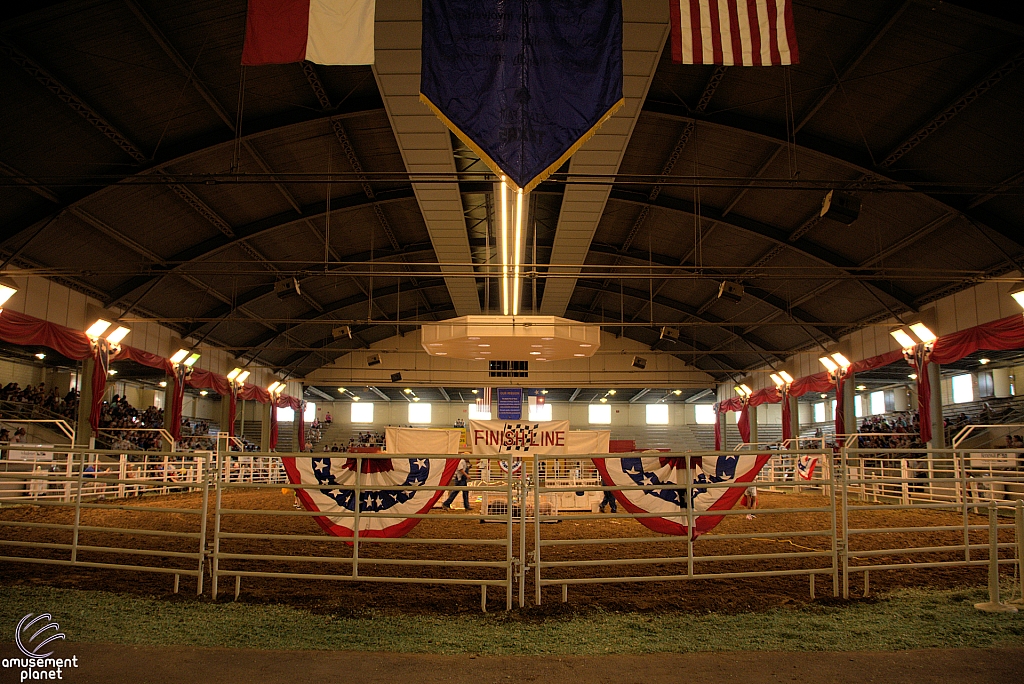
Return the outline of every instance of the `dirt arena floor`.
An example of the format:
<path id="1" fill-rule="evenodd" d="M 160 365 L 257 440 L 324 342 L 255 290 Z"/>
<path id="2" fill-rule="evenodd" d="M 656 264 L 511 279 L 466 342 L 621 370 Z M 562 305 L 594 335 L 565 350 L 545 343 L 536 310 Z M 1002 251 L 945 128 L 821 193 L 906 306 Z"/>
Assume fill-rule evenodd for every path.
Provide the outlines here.
<path id="1" fill-rule="evenodd" d="M 811 601 L 807 575 L 791 576 L 571 585 L 568 604 L 561 604 L 561 586 L 544 587 L 543 606 L 528 608 L 539 617 L 595 607 L 617 611 L 746 612 Z M 832 522 L 829 511 L 812 511 L 771 515 L 766 509 L 827 507 L 828 500 L 816 494 L 761 493 L 758 517 L 727 516 L 712 534 L 693 542 L 697 574 L 830 567 L 830 556 L 796 558 L 792 554 L 831 550 L 831 539 L 819 535 L 787 538 L 714 539 L 714 534 L 749 534 L 827 530 Z M 285 516 L 231 514 L 223 517 L 222 531 L 258 535 L 251 539 L 221 539 L 221 552 L 297 556 L 305 560 L 226 559 L 221 569 L 348 575 L 353 547 L 323 533 L 312 517 L 292 512 L 292 497 L 276 489 L 230 490 L 223 494 L 223 508 L 251 511 L 269 510 L 290 512 Z M 407 584 L 397 591 L 393 583 L 246 577 L 242 579 L 240 601 L 282 603 L 343 615 L 371 608 L 388 612 L 449 614 L 480 610 L 479 586 Z M 547 568 L 544 577 L 568 578 L 686 574 L 687 540 L 654 534 L 632 519 L 577 520 L 565 513 L 557 523 L 541 525 L 544 540 L 601 539 L 602 543 L 543 547 L 544 561 L 571 561 L 667 558 L 672 561 Z M 147 510 L 83 509 L 82 526 L 171 531 L 168 537 L 81 530 L 81 545 L 197 553 L 200 541 L 172 534 L 199 531 L 199 514 L 157 512 L 155 508 L 198 508 L 202 502 L 199 494 L 173 494 L 103 502 L 108 504 L 141 507 Z M 459 561 L 503 561 L 505 546 L 425 543 L 365 543 L 359 545 L 360 575 L 504 579 L 505 569 L 464 567 Z M 168 574 L 0 561 L 0 582 L 10 585 L 24 584 L 110 590 L 162 597 L 171 594 L 173 578 Z M 3 506 L 0 523 L 0 540 L 11 542 L 30 539 L 55 544 L 71 543 L 71 530 L 37 526 L 73 524 L 74 508 L 30 505 Z M 871 593 L 917 586 L 948 588 L 985 583 L 985 567 L 877 571 L 870 574 Z M 483 524 L 460 511 L 438 511 L 413 529 L 406 539 L 505 539 L 508 530 L 504 524 Z M 849 525 L 860 528 L 935 527 L 961 525 L 961 512 L 920 510 L 851 512 Z M 851 549 L 908 548 L 963 544 L 962 530 L 930 530 L 855 536 Z M 78 560 L 196 568 L 195 559 L 168 559 L 80 549 Z M 963 551 L 920 553 L 901 557 L 881 556 L 859 561 L 858 565 L 963 559 Z M 4 544 L 1 555 L 68 559 L 70 551 L 58 548 L 30 549 Z M 818 576 L 815 587 L 818 601 L 832 601 L 831 574 Z M 488 592 L 488 610 L 500 610 L 505 606 L 505 589 L 492 586 Z M 181 601 L 195 596 L 195 578 L 181 577 Z M 221 580 L 219 600 L 233 599 L 234 577 Z M 615 543 L 615 539 L 658 536 L 658 543 Z M 862 572 L 851 578 L 851 597 L 863 593 Z M 274 540 L 259 535 L 312 535 L 308 540 Z M 971 531 L 971 544 L 987 543 L 987 529 Z M 376 564 L 394 560 L 433 561 L 434 565 Z M 533 525 L 527 525 L 527 559 L 533 558 Z M 730 558 L 749 554 L 779 554 L 776 558 L 751 560 Z M 533 571 L 529 572 L 525 588 L 528 606 L 532 606 Z M 214 519 L 208 516 L 207 545 L 212 548 Z M 987 525 L 987 516 L 970 515 L 970 524 Z M 972 558 L 986 559 L 984 549 L 972 551 Z M 1000 541 L 1012 541 L 1012 530 L 1005 530 Z M 210 595 L 209 565 L 203 594 Z M 518 528 L 514 530 L 514 543 L 519 549 Z"/>

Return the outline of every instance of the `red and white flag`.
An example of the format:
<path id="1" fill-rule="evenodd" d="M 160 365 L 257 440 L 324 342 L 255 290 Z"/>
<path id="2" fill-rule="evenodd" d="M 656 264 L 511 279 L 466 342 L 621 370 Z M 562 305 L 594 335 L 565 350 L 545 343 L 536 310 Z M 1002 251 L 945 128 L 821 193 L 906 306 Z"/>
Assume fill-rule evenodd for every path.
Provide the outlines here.
<path id="1" fill-rule="evenodd" d="M 692 64 L 711 64 L 731 66 L 762 66 L 798 64 L 799 58 L 790 0 L 670 0 L 672 57 L 673 63 Z"/>
<path id="2" fill-rule="evenodd" d="M 300 62 L 304 60 L 327 65 L 360 65 L 374 63 L 374 30 L 375 0 L 248 0 L 246 31 L 241 63 L 246 66 Z"/>

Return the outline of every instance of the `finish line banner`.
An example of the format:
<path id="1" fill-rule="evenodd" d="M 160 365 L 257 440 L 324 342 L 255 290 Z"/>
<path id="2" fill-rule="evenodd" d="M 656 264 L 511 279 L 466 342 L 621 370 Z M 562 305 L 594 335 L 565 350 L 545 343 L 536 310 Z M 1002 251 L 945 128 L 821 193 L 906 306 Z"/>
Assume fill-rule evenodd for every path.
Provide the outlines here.
<path id="1" fill-rule="evenodd" d="M 519 421 L 469 420 L 468 443 L 474 455 L 493 455 L 509 453 L 522 453 L 564 455 L 568 453 L 567 448 L 569 425 L 568 420 L 539 422 Z"/>

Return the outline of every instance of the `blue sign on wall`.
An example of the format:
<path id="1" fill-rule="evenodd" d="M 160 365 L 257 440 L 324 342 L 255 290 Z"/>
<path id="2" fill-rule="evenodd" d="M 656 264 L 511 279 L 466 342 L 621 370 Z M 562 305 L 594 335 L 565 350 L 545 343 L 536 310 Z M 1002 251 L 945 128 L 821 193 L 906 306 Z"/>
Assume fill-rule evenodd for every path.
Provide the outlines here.
<path id="1" fill-rule="evenodd" d="M 522 388 L 496 388 L 497 395 L 498 417 L 499 420 L 520 420 L 522 412 Z"/>

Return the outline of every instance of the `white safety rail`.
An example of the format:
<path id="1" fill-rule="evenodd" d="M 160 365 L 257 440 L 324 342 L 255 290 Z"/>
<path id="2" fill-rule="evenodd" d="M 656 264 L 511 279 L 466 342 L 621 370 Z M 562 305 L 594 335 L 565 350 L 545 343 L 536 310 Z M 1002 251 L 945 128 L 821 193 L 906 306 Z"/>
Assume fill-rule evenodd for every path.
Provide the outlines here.
<path id="1" fill-rule="evenodd" d="M 541 497 L 540 507 L 546 515 L 553 516 L 562 511 L 596 511 L 601 498 L 599 493 L 585 491 L 583 487 L 601 485 L 601 478 L 591 458 L 556 458 L 547 456 L 538 458 L 536 479 L 533 470 L 533 462 L 513 462 L 512 482 L 517 482 L 521 473 L 525 480 L 526 494 L 524 498 L 527 518 L 532 520 L 534 505 L 532 489 L 534 480 L 539 480 L 549 487 L 573 490 L 546 494 Z M 471 486 L 488 486 L 504 488 L 508 479 L 508 463 L 502 459 L 492 457 L 479 459 L 469 471 Z M 471 501 L 480 503 L 482 509 L 494 515 L 502 515 L 508 505 L 508 499 L 503 492 L 495 494 L 480 490 L 472 490 Z M 518 519 L 520 515 L 520 499 L 513 497 L 514 516 Z"/>
<path id="2" fill-rule="evenodd" d="M 395 518 L 395 513 L 363 511 L 360 505 L 362 492 L 408 489 L 408 485 L 381 486 L 364 484 L 358 475 L 354 485 L 307 485 L 236 482 L 225 476 L 230 471 L 218 469 L 211 564 L 213 597 L 226 579 L 233 578 L 236 599 L 240 592 L 243 578 L 328 580 L 333 581 L 451 585 L 475 585 L 481 588 L 481 609 L 486 611 L 488 587 L 505 588 L 506 608 L 511 608 L 515 564 L 513 550 L 513 508 L 508 506 L 502 515 L 489 515 L 484 511 L 443 516 L 431 512 L 400 516 L 410 518 L 455 521 L 465 529 L 480 528 L 479 522 L 504 523 L 505 533 L 482 539 L 479 534 L 429 536 L 434 530 L 422 523 L 403 538 L 366 537 L 358 532 L 360 518 Z M 325 535 L 314 525 L 300 523 L 322 515 L 316 511 L 293 510 L 291 497 L 277 497 L 278 507 L 251 505 L 258 497 L 233 496 L 240 492 L 278 491 L 283 489 L 352 490 L 356 504 L 350 524 L 356 533 L 347 537 Z M 420 486 L 421 490 L 464 491 L 503 495 L 509 500 L 516 498 L 512 478 L 499 486 Z M 355 459 L 355 473 L 362 473 L 365 460 L 397 458 L 392 454 L 347 453 L 331 454 L 329 458 Z M 281 456 L 302 459 L 322 459 L 326 454 L 286 453 Z M 403 454 L 399 458 L 418 458 L 444 462 L 444 456 Z M 248 531 L 247 521 L 259 520 L 260 532 Z M 401 551 L 416 548 L 415 558 Z M 262 458 L 270 454 L 253 454 Z"/>
<path id="3" fill-rule="evenodd" d="M 17 425 L 27 427 L 33 425 L 52 426 L 62 433 L 68 439 L 68 445 L 73 445 L 75 442 L 75 430 L 72 424 L 63 419 L 35 419 L 3 418 L 3 424 L 9 426 Z"/>
<path id="4" fill-rule="evenodd" d="M 839 570 L 836 497 L 832 496 L 813 507 L 757 509 L 757 515 L 774 518 L 800 516 L 801 522 L 788 531 L 770 532 L 713 532 L 700 536 L 698 543 L 691 538 L 656 534 L 644 528 L 642 536 L 560 539 L 556 527 L 546 528 L 543 513 L 535 518 L 532 568 L 534 575 L 535 602 L 540 605 L 543 586 L 561 586 L 563 602 L 568 600 L 569 585 L 804 575 L 809 576 L 809 592 L 814 596 L 816 575 L 831 576 L 833 596 L 839 593 Z M 589 491 L 685 489 L 689 501 L 694 488 L 749 487 L 748 483 L 694 484 L 689 466 L 684 483 L 671 486 L 662 484 L 625 487 L 589 486 L 584 488 Z M 660 514 L 623 512 L 614 514 L 582 514 L 563 517 L 568 521 L 619 519 L 623 521 L 664 516 Z M 743 540 L 779 542 L 779 553 L 752 553 L 741 550 Z M 735 452 L 704 452 L 699 453 L 660 453 L 661 457 L 686 459 L 688 466 L 693 458 L 731 455 Z M 602 559 L 576 559 L 573 552 L 587 546 L 601 549 Z M 796 487 L 792 480 L 765 480 L 766 485 L 782 490 Z M 541 484 L 534 492 L 536 497 L 566 490 Z M 803 484 L 835 487 L 836 481 L 816 478 Z M 715 512 L 726 517 L 747 515 L 748 510 L 734 510 Z M 698 514 L 689 509 L 687 527 L 691 530 Z M 791 459 L 801 454 L 797 451 L 779 452 L 777 456 Z M 744 569 L 751 561 L 764 563 L 763 569 Z M 636 573 L 622 572 L 626 568 L 636 568 Z M 559 571 L 571 568 L 571 574 Z"/>
<path id="5" fill-rule="evenodd" d="M 162 452 L 137 452 L 125 453 L 121 450 L 91 450 L 83 456 L 85 462 L 81 495 L 85 500 L 136 497 L 146 495 L 162 495 L 176 492 L 197 491 L 204 487 L 205 471 L 211 461 L 212 452 L 181 454 Z M 21 476 L 0 480 L 0 503 L 34 503 L 41 500 L 71 502 L 79 495 L 73 486 L 75 468 L 80 459 L 66 447 L 59 451 L 42 452 L 36 445 L 15 446 L 11 447 L 13 457 L 0 465 L 0 473 L 21 473 Z M 23 459 L 17 459 L 19 453 L 25 454 Z"/>
<path id="6" fill-rule="evenodd" d="M 5 497 L 0 522 L 0 561 L 170 574 L 174 575 L 174 592 L 178 591 L 180 575 L 196 577 L 198 594 L 202 594 L 210 479 L 210 454 L 192 456 L 196 478 L 187 484 L 174 478 L 171 470 L 161 468 L 165 463 L 128 463 L 124 458 L 153 456 L 151 452 L 133 452 L 123 455 L 117 452 L 65 447 L 55 457 L 52 471 L 0 472 L 0 482 L 12 496 Z M 144 499 L 131 504 L 118 497 L 149 492 L 166 493 L 191 489 L 183 500 L 165 505 L 147 505 Z M 120 457 L 121 472 L 101 461 Z M 125 521 L 125 527 L 105 523 L 113 518 Z M 130 466 L 139 477 L 127 475 L 124 468 Z M 41 509 L 47 514 L 35 517 L 30 512 Z M 8 448 L 17 451 L 18 444 Z"/>
<path id="7" fill-rule="evenodd" d="M 98 435 L 105 435 L 114 440 L 121 440 L 120 433 L 155 433 L 161 438 L 163 445 L 168 446 L 170 451 L 176 451 L 178 446 L 170 433 L 166 429 L 160 428 L 100 428 L 96 431 Z"/>
<path id="8" fill-rule="evenodd" d="M 998 564 L 1011 564 L 1019 562 L 1014 556 L 1022 531 L 1013 521 L 996 525 L 995 533 L 1004 532 L 994 554 L 988 538 L 990 523 L 986 516 L 991 505 L 995 510 L 994 522 L 999 515 L 1011 516 L 1017 504 L 1008 489 L 1024 484 L 1024 472 L 971 468 L 971 458 L 1005 451 L 988 450 L 960 451 L 953 449 L 944 450 L 857 448 L 852 438 L 841 454 L 840 508 L 844 598 L 849 596 L 850 575 L 863 574 L 863 593 L 868 595 L 872 571 L 984 566 L 996 555 Z M 902 520 L 900 525 L 890 524 L 893 519 Z"/>

